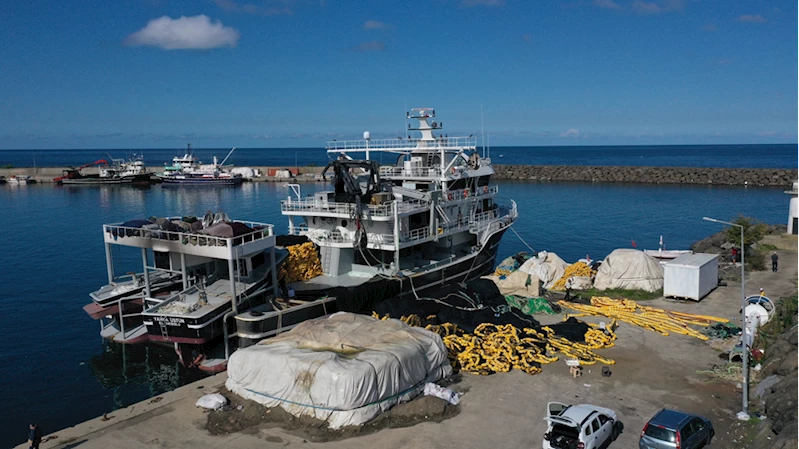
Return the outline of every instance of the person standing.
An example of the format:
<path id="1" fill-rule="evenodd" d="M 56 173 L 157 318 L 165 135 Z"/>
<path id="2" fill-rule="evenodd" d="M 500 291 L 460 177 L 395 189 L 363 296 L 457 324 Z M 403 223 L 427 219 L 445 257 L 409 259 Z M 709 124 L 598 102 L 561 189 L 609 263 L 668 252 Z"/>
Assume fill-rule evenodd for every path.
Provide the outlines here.
<path id="1" fill-rule="evenodd" d="M 759 296 L 762 297 L 766 296 L 765 295 L 764 289 L 762 288 L 760 288 L 759 292 Z"/>
<path id="2" fill-rule="evenodd" d="M 28 437 L 29 443 L 29 449 L 39 449 L 39 444 L 41 443 L 42 435 L 41 431 L 36 423 L 30 423 L 29 428 L 29 433 Z"/>
<path id="3" fill-rule="evenodd" d="M 773 272 L 777 272 L 778 270 L 778 256 L 776 252 L 776 251 L 771 255 L 772 265 L 772 270 Z"/>

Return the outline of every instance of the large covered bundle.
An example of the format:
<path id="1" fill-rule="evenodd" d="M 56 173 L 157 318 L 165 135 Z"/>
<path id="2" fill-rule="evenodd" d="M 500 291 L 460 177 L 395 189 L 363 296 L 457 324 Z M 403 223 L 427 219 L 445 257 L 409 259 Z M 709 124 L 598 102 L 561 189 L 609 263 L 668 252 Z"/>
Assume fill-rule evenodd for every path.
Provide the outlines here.
<path id="1" fill-rule="evenodd" d="M 599 290 L 616 289 L 641 290 L 653 292 L 663 289 L 663 268 L 657 260 L 641 251 L 630 249 L 616 249 L 609 255 L 605 259 L 599 268 L 594 283 L 594 287 Z"/>
<path id="2" fill-rule="evenodd" d="M 288 332 L 236 352 L 229 359 L 227 388 L 240 395 L 269 407 L 280 406 L 295 416 L 307 415 L 326 421 L 331 428 L 363 424 L 398 403 L 408 401 L 422 391 L 426 382 L 434 382 L 452 373 L 447 357 L 447 349 L 438 335 L 421 328 L 411 327 L 396 319 L 381 321 L 368 316 L 346 313 L 338 313 L 330 316 L 304 322 Z"/>
<path id="3" fill-rule="evenodd" d="M 494 282 L 503 296 L 507 296 L 512 295 L 527 298 L 540 297 L 540 280 L 536 274 L 531 274 L 518 270 L 506 275 L 500 276 L 494 275 L 484 276 L 483 279 L 488 279 Z"/>
<path id="4" fill-rule="evenodd" d="M 555 253 L 552 252 L 540 251 L 536 257 L 531 258 L 521 265 L 519 271 L 530 274 L 535 274 L 544 285 L 544 287 L 548 289 L 559 279 L 563 276 L 568 264 Z"/>

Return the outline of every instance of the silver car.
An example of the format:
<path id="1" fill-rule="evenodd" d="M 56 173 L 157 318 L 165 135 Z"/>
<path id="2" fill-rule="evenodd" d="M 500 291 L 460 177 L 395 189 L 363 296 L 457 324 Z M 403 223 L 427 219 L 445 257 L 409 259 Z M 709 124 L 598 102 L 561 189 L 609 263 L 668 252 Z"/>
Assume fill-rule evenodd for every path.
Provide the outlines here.
<path id="1" fill-rule="evenodd" d="M 645 426 L 641 433 L 639 444 L 639 449 L 696 449 L 708 447 L 714 435 L 714 430 L 711 421 L 700 416 L 662 408 Z"/>

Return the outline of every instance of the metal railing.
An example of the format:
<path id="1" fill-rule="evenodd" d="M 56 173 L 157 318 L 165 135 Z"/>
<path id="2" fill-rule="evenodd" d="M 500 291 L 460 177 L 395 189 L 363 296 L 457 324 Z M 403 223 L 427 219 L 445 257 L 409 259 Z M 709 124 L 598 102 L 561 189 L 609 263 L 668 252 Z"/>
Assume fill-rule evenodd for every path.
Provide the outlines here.
<path id="1" fill-rule="evenodd" d="M 181 243 L 205 246 L 236 246 L 274 236 L 274 226 L 270 224 L 242 221 L 237 221 L 251 227 L 253 231 L 233 237 L 223 237 L 185 231 L 165 231 L 155 224 L 136 227 L 122 226 L 123 223 L 102 225 L 104 232 L 110 234 L 115 240 L 131 237 L 158 240 L 180 241 Z"/>
<path id="2" fill-rule="evenodd" d="M 340 214 L 353 217 L 355 213 L 355 204 L 351 203 L 333 202 L 328 202 L 312 198 L 298 200 L 290 199 L 281 201 L 281 212 L 299 212 Z M 424 211 L 429 208 L 428 203 L 420 200 L 408 200 L 397 202 L 397 209 L 399 213 L 408 213 Z M 391 204 L 384 204 L 382 205 L 369 205 L 363 209 L 365 214 L 372 217 L 391 217 L 393 213 L 393 208 Z"/>
<path id="3" fill-rule="evenodd" d="M 393 166 L 381 166 L 379 170 L 380 176 L 391 177 L 411 177 L 434 178 L 442 176 L 440 166 L 426 167 L 408 167 L 410 168 Z"/>
<path id="4" fill-rule="evenodd" d="M 469 189 L 459 190 L 451 190 L 442 196 L 442 201 L 454 201 L 463 199 L 468 198 L 474 196 L 479 196 L 493 194 L 498 194 L 498 186 L 486 186 L 484 187 L 477 187 L 475 192 L 473 192 Z"/>
<path id="5" fill-rule="evenodd" d="M 433 140 L 423 140 L 415 138 L 405 139 L 343 140 L 328 141 L 326 148 L 328 152 L 355 151 L 380 151 L 385 150 L 398 151 L 396 150 L 412 152 L 438 150 L 444 149 L 446 151 L 456 151 L 472 149 L 476 147 L 476 137 L 440 137 Z"/>

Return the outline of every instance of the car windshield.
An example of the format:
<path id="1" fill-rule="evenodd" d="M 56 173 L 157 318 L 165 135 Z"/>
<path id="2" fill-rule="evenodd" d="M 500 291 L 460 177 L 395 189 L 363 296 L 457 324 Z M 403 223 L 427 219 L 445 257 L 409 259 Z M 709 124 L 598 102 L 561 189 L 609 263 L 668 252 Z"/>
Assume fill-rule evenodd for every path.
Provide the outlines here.
<path id="1" fill-rule="evenodd" d="M 648 425 L 644 434 L 650 437 L 658 440 L 670 442 L 675 442 L 676 436 L 674 431 L 653 425 Z"/>

